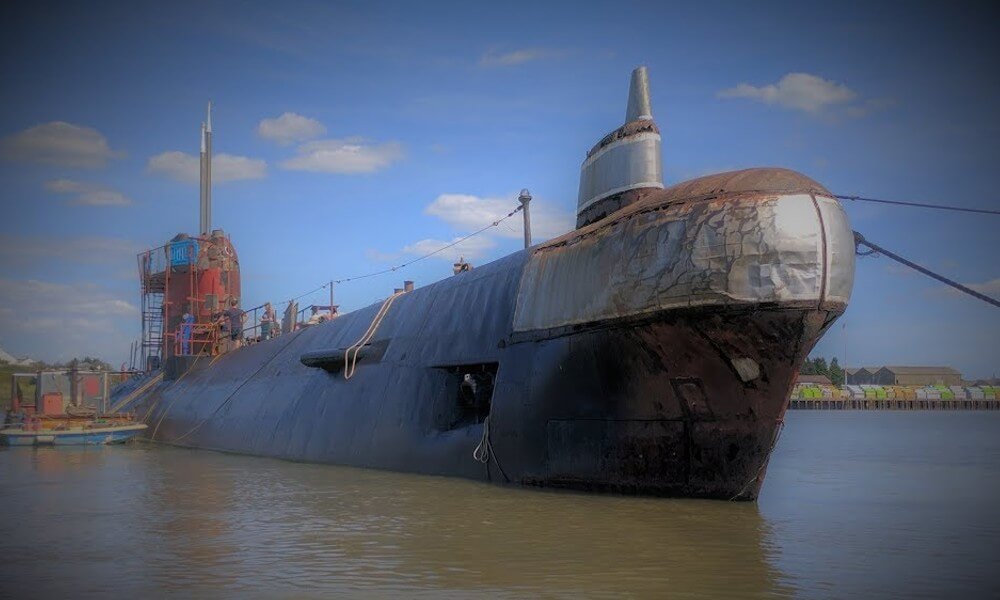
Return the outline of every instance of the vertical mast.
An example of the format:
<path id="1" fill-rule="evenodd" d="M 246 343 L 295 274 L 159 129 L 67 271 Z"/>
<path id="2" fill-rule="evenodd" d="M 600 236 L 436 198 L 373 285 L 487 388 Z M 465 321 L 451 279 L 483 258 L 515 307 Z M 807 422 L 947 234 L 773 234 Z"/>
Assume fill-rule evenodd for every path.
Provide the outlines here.
<path id="1" fill-rule="evenodd" d="M 206 231 L 208 219 L 206 213 L 206 202 L 207 200 L 205 190 L 206 175 L 205 171 L 206 159 L 206 125 L 202 121 L 200 132 L 199 178 L 199 234 L 203 236 L 206 235 Z"/>
<path id="2" fill-rule="evenodd" d="M 200 234 L 205 237 L 211 233 L 211 182 L 212 148 L 211 103 L 209 101 L 207 111 L 207 121 L 202 123 L 201 138 L 200 171 Z"/>

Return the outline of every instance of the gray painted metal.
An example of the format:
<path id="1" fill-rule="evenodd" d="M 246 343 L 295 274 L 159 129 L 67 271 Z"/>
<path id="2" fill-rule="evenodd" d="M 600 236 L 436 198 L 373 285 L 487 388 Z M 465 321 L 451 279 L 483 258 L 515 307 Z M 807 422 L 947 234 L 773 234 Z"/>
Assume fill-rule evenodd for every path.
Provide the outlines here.
<path id="1" fill-rule="evenodd" d="M 652 120 L 648 75 L 645 67 L 639 67 L 632 72 L 625 124 L 607 136 L 589 153 L 581 168 L 578 202 L 578 215 L 601 200 L 633 190 L 663 187 L 661 137 Z"/>
<path id="2" fill-rule="evenodd" d="M 532 244 L 532 240 L 530 216 L 530 203 L 532 197 L 527 189 L 522 189 L 519 195 L 518 199 L 522 206 L 524 235 L 524 248 L 529 248 Z"/>
<path id="3" fill-rule="evenodd" d="M 607 197 L 634 189 L 647 188 L 663 188 L 661 148 L 661 137 L 659 133 L 651 132 L 643 132 L 617 140 L 599 150 L 585 161 L 581 169 L 578 203 L 578 212 Z"/>
<path id="4" fill-rule="evenodd" d="M 632 71 L 625 121 L 627 123 L 635 120 L 644 119 L 653 119 L 652 114 L 648 74 L 647 70 L 645 66 L 640 66 Z"/>
<path id="5" fill-rule="evenodd" d="M 199 229 L 202 236 L 210 235 L 211 229 L 211 191 L 212 143 L 211 106 L 210 101 L 207 108 L 207 121 L 201 125 L 200 180 L 200 216 Z"/>

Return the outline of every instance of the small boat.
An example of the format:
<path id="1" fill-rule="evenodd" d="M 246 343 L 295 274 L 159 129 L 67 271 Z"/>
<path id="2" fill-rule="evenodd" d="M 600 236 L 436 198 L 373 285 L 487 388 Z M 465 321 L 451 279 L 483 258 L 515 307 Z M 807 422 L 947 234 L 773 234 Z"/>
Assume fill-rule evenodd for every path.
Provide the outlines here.
<path id="1" fill-rule="evenodd" d="M 0 442 L 9 446 L 68 445 L 98 445 L 123 443 L 147 428 L 147 424 L 121 421 L 104 422 L 98 421 L 76 422 L 56 427 L 47 427 L 37 420 L 32 420 L 20 425 L 10 427 L 0 430 Z"/>

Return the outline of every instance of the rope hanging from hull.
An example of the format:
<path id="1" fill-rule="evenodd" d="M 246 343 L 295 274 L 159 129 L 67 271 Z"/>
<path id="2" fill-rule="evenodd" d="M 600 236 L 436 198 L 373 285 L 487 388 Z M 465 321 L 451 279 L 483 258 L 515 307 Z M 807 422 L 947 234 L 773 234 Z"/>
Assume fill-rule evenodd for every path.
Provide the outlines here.
<path id="1" fill-rule="evenodd" d="M 358 355 L 364 345 L 370 342 L 382 322 L 387 314 L 390 307 L 398 297 L 406 293 L 405 291 L 401 291 L 394 294 L 385 300 L 366 331 L 359 340 L 345 350 L 344 359 L 344 380 L 352 378 L 355 372 Z"/>

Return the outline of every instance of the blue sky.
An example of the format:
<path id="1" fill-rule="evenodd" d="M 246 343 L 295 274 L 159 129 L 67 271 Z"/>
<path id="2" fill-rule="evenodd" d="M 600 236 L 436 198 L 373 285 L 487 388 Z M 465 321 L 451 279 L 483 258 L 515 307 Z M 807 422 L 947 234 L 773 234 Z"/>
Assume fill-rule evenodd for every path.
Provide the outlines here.
<path id="1" fill-rule="evenodd" d="M 662 131 L 667 184 L 717 171 L 764 165 L 798 169 L 840 194 L 998 208 L 993 181 L 1000 157 L 996 100 L 1000 95 L 1000 65 L 988 8 L 908 4 L 768 3 L 766 8 L 711 2 L 681 8 L 650 4 L 429 3 L 178 2 L 110 7 L 44 3 L 0 8 L 0 106 L 0 348 L 49 360 L 94 353 L 119 362 L 138 333 L 135 252 L 197 228 L 198 186 L 190 181 L 206 100 L 215 102 L 214 224 L 230 233 L 242 259 L 244 306 L 286 299 L 334 278 L 385 268 L 469 232 L 515 206 L 518 189 L 530 188 L 539 233 L 555 235 L 572 224 L 580 164 L 588 147 L 623 121 L 629 71 L 640 63 L 649 67 L 655 117 Z M 841 324 L 820 343 L 817 353 L 840 356 L 855 364 L 947 364 L 974 378 L 1000 373 L 1000 312 L 881 258 L 859 259 L 854 298 Z M 877 243 L 1000 298 L 1000 219 L 847 203 L 853 226 Z M 336 301 L 350 311 L 383 297 L 405 277 L 424 285 L 448 275 L 456 253 L 446 252 L 401 272 L 336 287 Z M 461 249 L 477 265 L 519 249 L 519 224 L 515 221 Z M 324 301 L 324 291 L 302 301 Z"/>

